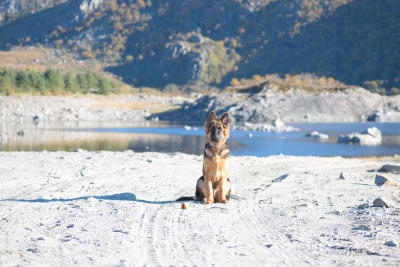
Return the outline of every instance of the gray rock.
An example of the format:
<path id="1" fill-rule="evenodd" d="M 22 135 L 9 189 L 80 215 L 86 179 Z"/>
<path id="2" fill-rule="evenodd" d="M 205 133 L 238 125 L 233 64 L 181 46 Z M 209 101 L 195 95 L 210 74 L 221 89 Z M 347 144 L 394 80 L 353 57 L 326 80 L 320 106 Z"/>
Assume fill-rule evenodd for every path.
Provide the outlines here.
<path id="1" fill-rule="evenodd" d="M 286 123 L 293 122 L 304 122 L 311 121 L 320 122 L 359 121 L 362 114 L 370 114 L 375 110 L 378 105 L 383 105 L 385 110 L 391 110 L 400 105 L 400 96 L 395 96 L 391 97 L 383 96 L 369 92 L 361 88 L 348 90 L 344 92 L 327 94 L 311 94 L 295 88 L 291 89 L 285 93 L 278 90 L 278 86 L 272 83 L 264 86 L 260 92 L 251 94 L 245 93 L 236 93 L 234 94 L 222 93 L 215 95 L 205 95 L 186 105 L 179 109 L 160 115 L 160 120 L 182 120 L 204 122 L 206 116 L 211 110 L 215 110 L 218 114 L 229 111 L 236 124 L 248 122 L 255 124 L 272 124 L 274 119 L 279 118 Z M 400 121 L 400 111 L 398 117 L 391 117 L 390 121 Z M 351 143 L 351 139 L 347 138 L 347 143 Z M 212 107 L 206 106 L 212 102 Z M 307 113 L 306 119 L 303 115 Z"/>
<path id="2" fill-rule="evenodd" d="M 341 209 L 334 209 L 332 212 L 332 214 L 339 215 L 343 214 L 343 210 Z"/>
<path id="3" fill-rule="evenodd" d="M 375 184 L 379 186 L 384 186 L 382 185 L 396 187 L 400 187 L 400 184 L 397 182 L 393 180 L 382 175 L 376 174 L 375 179 Z"/>
<path id="4" fill-rule="evenodd" d="M 381 132 L 376 127 L 372 127 L 367 129 L 361 133 L 354 133 L 343 135 L 340 136 L 337 140 L 338 143 L 354 143 L 364 145 L 377 145 L 381 144 L 382 140 Z"/>
<path id="5" fill-rule="evenodd" d="M 38 122 L 39 124 L 39 117 L 40 116 L 36 115 L 32 117 L 33 122 L 37 124 Z"/>
<path id="6" fill-rule="evenodd" d="M 395 240 L 391 240 L 387 241 L 383 244 L 389 247 L 398 247 L 399 245 L 399 243 Z"/>
<path id="7" fill-rule="evenodd" d="M 358 178 L 354 175 L 350 173 L 346 172 L 342 172 L 340 175 L 340 179 L 355 179 Z"/>
<path id="8" fill-rule="evenodd" d="M 381 138 L 381 134 L 380 130 L 375 127 L 371 127 L 369 128 L 363 132 L 361 133 L 364 134 L 368 134 L 372 136 L 377 138 Z"/>
<path id="9" fill-rule="evenodd" d="M 340 135 L 337 140 L 338 143 L 350 143 L 353 137 L 353 134 L 349 134 L 351 135 Z"/>
<path id="10" fill-rule="evenodd" d="M 310 137 L 311 138 L 320 140 L 321 139 L 327 139 L 330 137 L 327 135 L 322 133 L 316 132 L 318 131 L 314 131 L 312 132 L 311 132 L 307 134 L 306 133 L 306 137 Z"/>
<path id="11" fill-rule="evenodd" d="M 377 145 L 381 144 L 382 140 L 382 137 L 376 137 L 366 134 L 357 134 L 352 138 L 352 142 L 357 144 L 366 145 Z"/>
<path id="12" fill-rule="evenodd" d="M 364 231 L 370 231 L 372 230 L 372 226 L 367 224 L 363 225 L 360 225 L 356 227 L 355 227 L 351 230 Z"/>
<path id="13" fill-rule="evenodd" d="M 277 118 L 278 119 L 273 120 L 272 125 L 276 127 L 284 127 L 285 125 L 283 121 L 281 119 Z"/>
<path id="14" fill-rule="evenodd" d="M 382 197 L 378 198 L 376 198 L 373 202 L 373 207 L 383 207 L 388 208 L 390 207 L 386 200 Z"/>
<path id="15" fill-rule="evenodd" d="M 400 174 L 400 165 L 385 165 L 383 166 L 377 171 L 382 172 L 391 173 Z"/>
<path id="16" fill-rule="evenodd" d="M 282 175 L 279 177 L 271 181 L 272 183 L 281 182 L 289 177 L 289 176 L 291 177 L 293 176 L 289 174 L 285 174 L 283 175 Z"/>

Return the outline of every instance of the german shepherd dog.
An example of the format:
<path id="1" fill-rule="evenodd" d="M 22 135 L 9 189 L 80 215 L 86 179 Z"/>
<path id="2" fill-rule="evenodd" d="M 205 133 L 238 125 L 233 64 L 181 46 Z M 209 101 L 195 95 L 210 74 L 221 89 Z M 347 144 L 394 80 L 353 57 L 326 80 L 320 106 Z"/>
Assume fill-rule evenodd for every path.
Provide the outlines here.
<path id="1" fill-rule="evenodd" d="M 221 203 L 227 203 L 230 198 L 231 188 L 230 181 L 228 177 L 228 171 L 230 160 L 230 154 L 227 142 L 229 137 L 230 129 L 229 121 L 230 117 L 230 113 L 224 113 L 219 119 L 213 110 L 209 115 L 205 123 L 205 131 L 208 141 L 205 145 L 203 160 L 203 176 L 198 179 L 197 182 L 195 197 L 181 197 L 176 201 L 189 200 L 199 200 L 206 204 Z"/>

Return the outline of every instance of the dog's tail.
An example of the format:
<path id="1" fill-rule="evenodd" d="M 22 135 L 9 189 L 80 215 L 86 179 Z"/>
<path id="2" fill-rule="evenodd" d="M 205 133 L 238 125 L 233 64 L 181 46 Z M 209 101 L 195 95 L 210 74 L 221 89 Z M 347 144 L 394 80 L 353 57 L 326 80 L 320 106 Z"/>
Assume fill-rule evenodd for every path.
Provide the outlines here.
<path id="1" fill-rule="evenodd" d="M 175 201 L 193 201 L 197 199 L 193 196 L 184 196 L 179 198 Z"/>

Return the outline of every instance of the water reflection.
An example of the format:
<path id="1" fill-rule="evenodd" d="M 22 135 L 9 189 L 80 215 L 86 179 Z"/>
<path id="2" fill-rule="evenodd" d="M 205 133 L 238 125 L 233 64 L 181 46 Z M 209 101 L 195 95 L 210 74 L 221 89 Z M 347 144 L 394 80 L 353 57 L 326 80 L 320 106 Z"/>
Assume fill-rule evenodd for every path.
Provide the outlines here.
<path id="1" fill-rule="evenodd" d="M 93 123 L 75 124 L 41 124 L 37 125 L 31 124 L 13 124 L 1 125 L 0 129 L 0 133 L 7 133 L 8 136 L 7 141 L 0 145 L 0 151 L 74 151 L 77 149 L 82 149 L 92 151 L 104 150 L 109 151 L 123 151 L 129 149 L 138 152 L 177 152 L 201 155 L 203 151 L 206 140 L 201 131 L 195 132 L 184 131 L 183 126 L 174 126 L 173 124 L 141 122 L 130 124 L 128 128 L 126 124 L 117 124 L 111 125 L 107 124 L 107 128 L 101 128 L 106 126 Z M 240 147 L 239 143 L 233 142 L 230 147 Z M 137 129 L 133 132 L 123 131 L 126 129 Z M 170 129 L 166 134 L 161 133 L 166 129 Z M 18 134 L 22 129 L 24 133 L 23 136 Z M 176 129 L 175 134 L 171 129 Z M 185 134 L 181 134 L 182 130 Z"/>
<path id="2" fill-rule="evenodd" d="M 73 151 L 79 148 L 91 151 L 105 150 L 112 151 L 123 151 L 128 149 L 138 152 L 152 151 L 157 152 L 179 152 L 199 155 L 203 153 L 204 145 L 206 141 L 204 135 L 203 128 L 188 131 L 181 125 L 146 122 L 125 124 L 119 122 L 111 125 L 94 123 L 50 124 L 4 124 L 0 125 L 0 133 L 8 133 L 8 141 L 0 145 L 0 151 Z M 379 156 L 400 154 L 400 123 L 394 124 L 374 124 L 340 123 L 313 124 L 295 125 L 304 130 L 299 132 L 279 133 L 252 132 L 253 139 L 248 137 L 248 132 L 240 131 L 232 131 L 229 143 L 232 155 L 268 156 L 281 154 L 303 156 L 343 156 L 347 157 L 362 156 Z M 338 135 L 355 131 L 360 131 L 372 126 L 376 126 L 382 130 L 383 136 L 382 146 L 369 146 L 337 144 L 336 139 Z M 321 142 L 304 137 L 305 133 L 312 129 L 331 135 L 329 140 Z M 20 130 L 24 130 L 23 136 L 17 134 Z"/>
<path id="3" fill-rule="evenodd" d="M 46 133 L 37 140 L 29 138 L 11 141 L 6 144 L 0 145 L 0 150 L 7 151 L 40 151 L 44 150 L 51 151 L 73 151 L 77 149 L 82 149 L 92 151 L 104 150 L 109 151 L 123 151 L 128 149 L 139 152 L 149 151 L 166 152 L 181 152 L 191 154 L 201 154 L 204 147 L 204 138 L 197 136 L 159 135 L 155 134 L 134 134 L 136 135 L 124 134 L 92 133 L 85 132 L 65 134 L 65 132 L 57 131 L 50 131 L 51 133 Z M 56 136 L 60 139 L 54 138 Z M 51 137 L 46 140 L 47 137 Z"/>

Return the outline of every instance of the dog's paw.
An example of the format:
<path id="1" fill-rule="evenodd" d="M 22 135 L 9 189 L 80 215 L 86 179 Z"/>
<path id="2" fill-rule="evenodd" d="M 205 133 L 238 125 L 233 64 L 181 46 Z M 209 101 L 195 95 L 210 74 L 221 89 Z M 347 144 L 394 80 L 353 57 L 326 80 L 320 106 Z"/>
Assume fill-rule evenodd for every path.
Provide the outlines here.
<path id="1" fill-rule="evenodd" d="M 226 199 L 224 199 L 219 202 L 221 203 L 226 203 L 230 202 Z"/>
<path id="2" fill-rule="evenodd" d="M 204 204 L 213 204 L 214 202 L 214 200 L 209 200 L 206 198 L 204 198 L 203 201 Z"/>

